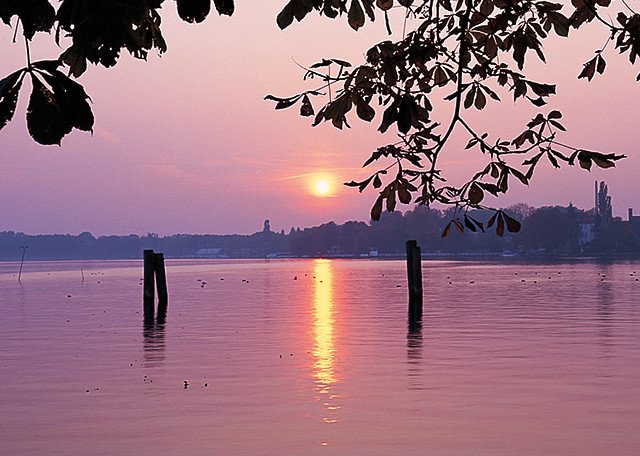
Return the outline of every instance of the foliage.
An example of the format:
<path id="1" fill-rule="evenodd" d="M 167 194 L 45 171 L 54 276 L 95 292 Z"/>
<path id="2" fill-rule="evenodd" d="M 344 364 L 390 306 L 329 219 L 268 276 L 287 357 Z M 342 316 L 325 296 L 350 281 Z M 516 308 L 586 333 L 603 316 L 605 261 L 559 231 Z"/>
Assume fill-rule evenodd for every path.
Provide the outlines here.
<path id="1" fill-rule="evenodd" d="M 364 168 L 384 162 L 363 180 L 345 183 L 361 191 L 370 186 L 380 191 L 371 210 L 371 219 L 378 220 L 384 210 L 393 211 L 399 203 L 454 205 L 457 209 L 441 235 L 446 236 L 453 231 L 485 231 L 485 225 L 467 214 L 468 209 L 487 209 L 483 203 L 487 194 L 498 196 L 505 193 L 514 181 L 527 186 L 539 164 L 547 160 L 555 169 L 564 164 L 590 170 L 593 165 L 603 168 L 613 167 L 624 155 L 592 151 L 562 143 L 559 138 L 564 129 L 560 110 L 541 111 L 512 139 L 504 139 L 495 133 L 476 130 L 468 117 L 468 111 L 482 111 L 490 103 L 499 102 L 507 97 L 542 108 L 556 92 L 555 84 L 534 80 L 525 73 L 525 62 L 529 57 L 545 62 L 543 44 L 548 38 L 568 39 L 571 29 L 600 24 L 610 32 L 609 39 L 576 76 L 590 81 L 606 69 L 604 52 L 610 42 L 633 63 L 640 52 L 640 16 L 626 7 L 615 15 L 616 21 L 608 21 L 612 8 L 610 0 L 573 0 L 571 6 L 542 0 L 432 0 L 428 1 L 406 0 L 352 0 L 349 7 L 342 1 L 290 0 L 278 18 L 278 25 L 283 28 L 315 11 L 330 17 L 346 14 L 349 25 L 356 30 L 382 12 L 389 27 L 388 10 L 402 7 L 406 13 L 402 40 L 379 42 L 369 49 L 364 63 L 354 67 L 351 63 L 335 59 L 325 59 L 307 68 L 305 79 L 321 79 L 321 86 L 290 97 L 267 96 L 280 110 L 301 101 L 301 116 L 314 116 L 313 126 L 329 121 L 338 130 L 349 126 L 349 116 L 371 123 L 381 111 L 377 129 L 383 133 L 395 128 L 399 140 L 376 149 L 364 163 Z M 438 163 L 455 132 L 468 136 L 465 149 L 476 150 L 486 157 L 486 165 L 461 185 L 448 184 Z M 520 230 L 520 224 L 500 209 L 486 223 L 499 235 Z M 443 113 L 434 109 L 437 98 L 450 102 L 452 114 L 443 122 Z M 328 95 L 316 113 L 311 98 Z"/>
<path id="2" fill-rule="evenodd" d="M 332 19 L 344 17 L 355 31 L 382 14 L 390 31 L 389 10 L 404 10 L 403 38 L 396 42 L 385 40 L 370 47 L 365 62 L 357 66 L 340 59 L 325 59 L 309 67 L 304 79 L 321 79 L 321 86 L 289 97 L 267 96 L 279 110 L 300 104 L 300 115 L 314 118 L 313 125 L 329 122 L 338 129 L 349 127 L 348 115 L 370 123 L 378 116 L 380 133 L 397 130 L 398 141 L 377 148 L 365 162 L 365 167 L 384 162 L 365 179 L 346 183 L 362 191 L 370 186 L 380 191 L 371 211 L 371 219 L 378 220 L 384 210 L 394 211 L 398 203 L 428 205 L 438 202 L 456 208 L 443 236 L 454 230 L 484 231 L 486 226 L 466 213 L 470 209 L 486 209 L 485 195 L 503 195 L 514 181 L 527 186 L 540 162 L 547 161 L 554 167 L 579 164 L 584 169 L 613 167 L 624 155 L 586 150 L 560 142 L 562 112 L 555 110 L 538 113 L 515 138 L 505 139 L 494 132 L 478 131 L 466 115 L 468 111 L 482 111 L 490 103 L 500 102 L 506 97 L 542 108 L 556 91 L 555 84 L 533 80 L 525 72 L 525 62 L 530 57 L 544 62 L 543 42 L 552 37 L 568 39 L 572 29 L 602 25 L 610 37 L 576 76 L 590 81 L 606 71 L 605 52 L 610 43 L 633 64 L 640 55 L 640 15 L 630 9 L 623 0 L 619 11 L 607 0 L 572 0 L 571 5 L 540 0 L 289 0 L 275 20 L 281 30 L 313 13 Z M 114 67 L 123 51 L 144 60 L 152 49 L 163 54 L 168 49 L 162 33 L 160 9 L 165 0 L 60 0 L 56 9 L 50 0 L 0 0 L 0 20 L 14 28 L 14 42 L 20 28 L 25 41 L 27 65 L 0 80 L 0 131 L 13 117 L 24 77 L 31 77 L 32 91 L 27 112 L 28 132 L 39 144 L 58 144 L 73 128 L 90 132 L 95 124 L 85 89 L 73 80 L 86 72 L 89 63 L 106 67 Z M 486 156 L 486 165 L 461 185 L 448 184 L 438 163 L 455 130 L 468 136 L 466 149 L 475 150 Z M 214 8 L 219 15 L 233 15 L 235 0 L 176 0 L 178 17 L 187 22 L 203 22 Z M 54 31 L 55 42 L 64 49 L 56 60 L 31 62 L 29 48 L 35 33 Z M 519 223 L 502 211 L 496 211 L 485 225 L 500 234 L 520 229 Z M 450 115 L 447 119 L 433 108 L 436 98 L 451 103 Z M 323 105 L 316 111 L 312 100 L 323 96 Z M 65 66 L 69 75 L 59 70 Z"/>

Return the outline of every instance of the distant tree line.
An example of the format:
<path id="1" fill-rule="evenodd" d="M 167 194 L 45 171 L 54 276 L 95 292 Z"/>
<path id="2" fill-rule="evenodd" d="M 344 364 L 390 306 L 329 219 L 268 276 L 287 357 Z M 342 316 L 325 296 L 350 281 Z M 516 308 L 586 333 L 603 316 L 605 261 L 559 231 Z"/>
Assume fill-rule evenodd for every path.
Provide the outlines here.
<path id="1" fill-rule="evenodd" d="M 453 224 L 448 236 L 443 237 L 443 227 L 455 217 L 454 209 L 438 210 L 419 206 L 403 214 L 398 212 L 384 213 L 379 222 L 371 223 L 352 221 L 341 224 L 331 222 L 310 228 L 292 228 L 288 234 L 267 229 L 250 235 L 195 235 L 183 234 L 161 237 L 155 234 L 95 237 L 87 232 L 76 235 L 30 235 L 8 231 L 0 233 L 0 259 L 6 261 L 19 260 L 22 253 L 22 247 L 27 247 L 26 260 L 117 259 L 140 259 L 144 248 L 162 252 L 169 258 L 213 257 L 222 258 L 242 258 L 344 256 L 362 256 L 373 252 L 382 255 L 403 255 L 406 240 L 415 238 L 421 246 L 423 253 L 439 255 L 456 254 L 488 255 L 508 251 L 523 255 L 640 254 L 640 224 L 609 217 L 602 219 L 594 210 L 584 211 L 571 205 L 534 208 L 525 204 L 517 204 L 504 211 L 523 222 L 519 233 L 506 233 L 502 238 L 491 232 L 483 233 L 480 228 L 486 228 L 486 222 L 475 232 L 466 229 L 463 234 Z M 474 211 L 469 214 L 476 220 L 488 220 L 490 212 Z M 585 231 L 592 234 L 585 238 Z"/>

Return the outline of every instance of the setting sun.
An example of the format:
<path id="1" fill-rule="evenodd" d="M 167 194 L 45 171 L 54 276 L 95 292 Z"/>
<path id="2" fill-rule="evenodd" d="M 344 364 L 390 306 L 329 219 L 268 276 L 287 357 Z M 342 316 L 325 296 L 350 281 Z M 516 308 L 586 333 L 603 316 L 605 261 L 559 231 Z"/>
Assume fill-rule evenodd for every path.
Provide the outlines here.
<path id="1" fill-rule="evenodd" d="M 315 185 L 315 190 L 316 194 L 320 196 L 324 196 L 328 194 L 330 189 L 330 185 L 328 181 L 323 179 L 322 180 L 318 180 Z"/>
<path id="2" fill-rule="evenodd" d="M 315 174 L 309 181 L 309 188 L 312 194 L 317 197 L 328 197 L 333 195 L 334 185 L 333 179 L 325 174 Z"/>

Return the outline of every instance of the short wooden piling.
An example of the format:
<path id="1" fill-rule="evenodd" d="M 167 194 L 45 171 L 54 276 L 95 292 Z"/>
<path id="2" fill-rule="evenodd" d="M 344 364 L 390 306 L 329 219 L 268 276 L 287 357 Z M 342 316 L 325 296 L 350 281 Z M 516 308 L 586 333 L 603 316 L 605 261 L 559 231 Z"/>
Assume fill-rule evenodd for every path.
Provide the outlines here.
<path id="1" fill-rule="evenodd" d="M 155 286 L 154 282 L 155 272 L 155 255 L 153 250 L 144 250 L 143 256 L 144 260 L 143 285 L 143 300 L 144 314 L 145 318 L 149 318 L 153 319 L 155 303 Z"/>
<path id="2" fill-rule="evenodd" d="M 157 320 L 163 322 L 166 317 L 167 306 L 168 302 L 168 295 L 166 279 L 166 275 L 164 261 L 164 257 L 162 253 L 154 253 L 154 266 L 156 285 L 158 296 L 158 301 Z"/>
<path id="3" fill-rule="evenodd" d="M 164 262 L 164 255 L 161 253 L 156 253 L 152 250 L 144 250 L 143 297 L 144 315 L 145 323 L 153 323 L 155 317 L 158 323 L 165 323 L 168 301 L 168 295 L 166 279 L 166 274 Z M 158 303 L 157 316 L 155 313 L 155 293 L 156 289 L 158 296 Z"/>
<path id="4" fill-rule="evenodd" d="M 422 318 L 423 302 L 422 270 L 421 265 L 421 248 L 417 245 L 417 241 L 409 239 L 406 243 L 407 267 L 409 298 L 409 314 L 410 320 L 418 320 Z"/>

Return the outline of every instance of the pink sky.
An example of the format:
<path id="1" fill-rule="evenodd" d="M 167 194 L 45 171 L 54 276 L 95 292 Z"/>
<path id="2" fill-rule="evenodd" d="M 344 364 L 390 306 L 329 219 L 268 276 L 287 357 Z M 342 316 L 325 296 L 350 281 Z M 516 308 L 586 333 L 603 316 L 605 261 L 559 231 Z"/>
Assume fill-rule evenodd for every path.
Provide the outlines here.
<path id="1" fill-rule="evenodd" d="M 75 131 L 63 140 L 62 147 L 36 145 L 27 134 L 24 116 L 28 96 L 24 89 L 14 120 L 0 132 L 0 229 L 36 233 L 106 234 L 251 233 L 261 229 L 263 220 L 269 218 L 274 230 L 311 226 L 330 221 L 367 220 L 376 191 L 361 193 L 337 184 L 366 176 L 359 167 L 375 147 L 395 140 L 395 131 L 383 136 L 376 131 L 379 117 L 370 126 L 352 119 L 352 129 L 340 132 L 327 124 L 312 128 L 308 119 L 298 117 L 296 109 L 275 112 L 272 103 L 262 100 L 265 94 L 288 95 L 309 87 L 301 81 L 302 73 L 292 59 L 307 65 L 326 57 L 344 58 L 357 64 L 373 42 L 387 38 L 382 19 L 355 33 L 343 21 L 310 18 L 281 32 L 274 21 L 285 0 L 265 0 L 258 9 L 240 0 L 233 18 L 212 16 L 200 26 L 181 23 L 176 17 L 174 2 L 165 2 L 163 30 L 170 49 L 160 58 L 153 54 L 146 63 L 125 55 L 115 68 L 91 67 L 80 80 L 92 98 L 96 122 L 94 135 Z M 553 171 L 544 163 L 529 188 L 516 186 L 494 205 L 505 207 L 520 201 L 536 206 L 572 203 L 586 209 L 593 207 L 593 181 L 606 179 L 616 215 L 626 217 L 628 206 L 640 213 L 639 163 L 635 148 L 640 140 L 640 84 L 634 81 L 640 68 L 632 68 L 625 58 L 610 54 L 606 76 L 590 83 L 575 78 L 582 66 L 607 36 L 595 31 L 547 50 L 549 66 L 535 68 L 546 82 L 558 82 L 558 94 L 548 109 L 562 109 L 569 132 L 562 140 L 587 149 L 627 154 L 615 169 L 586 171 L 575 168 Z M 507 95 L 504 102 L 472 117 L 474 122 L 509 138 L 520 132 L 519 126 L 535 113 L 528 106 L 516 111 Z M 442 166 L 452 182 L 463 180 L 485 163 L 477 154 L 449 149 Z M 4 25 L 0 29 L 0 72 L 3 76 L 25 65 L 23 45 L 11 44 L 12 30 Z M 318 198 L 309 194 L 309 176 L 320 173 L 332 176 L 336 184 L 332 198 Z M 33 60 L 54 58 L 58 53 L 47 36 L 33 45 Z"/>

